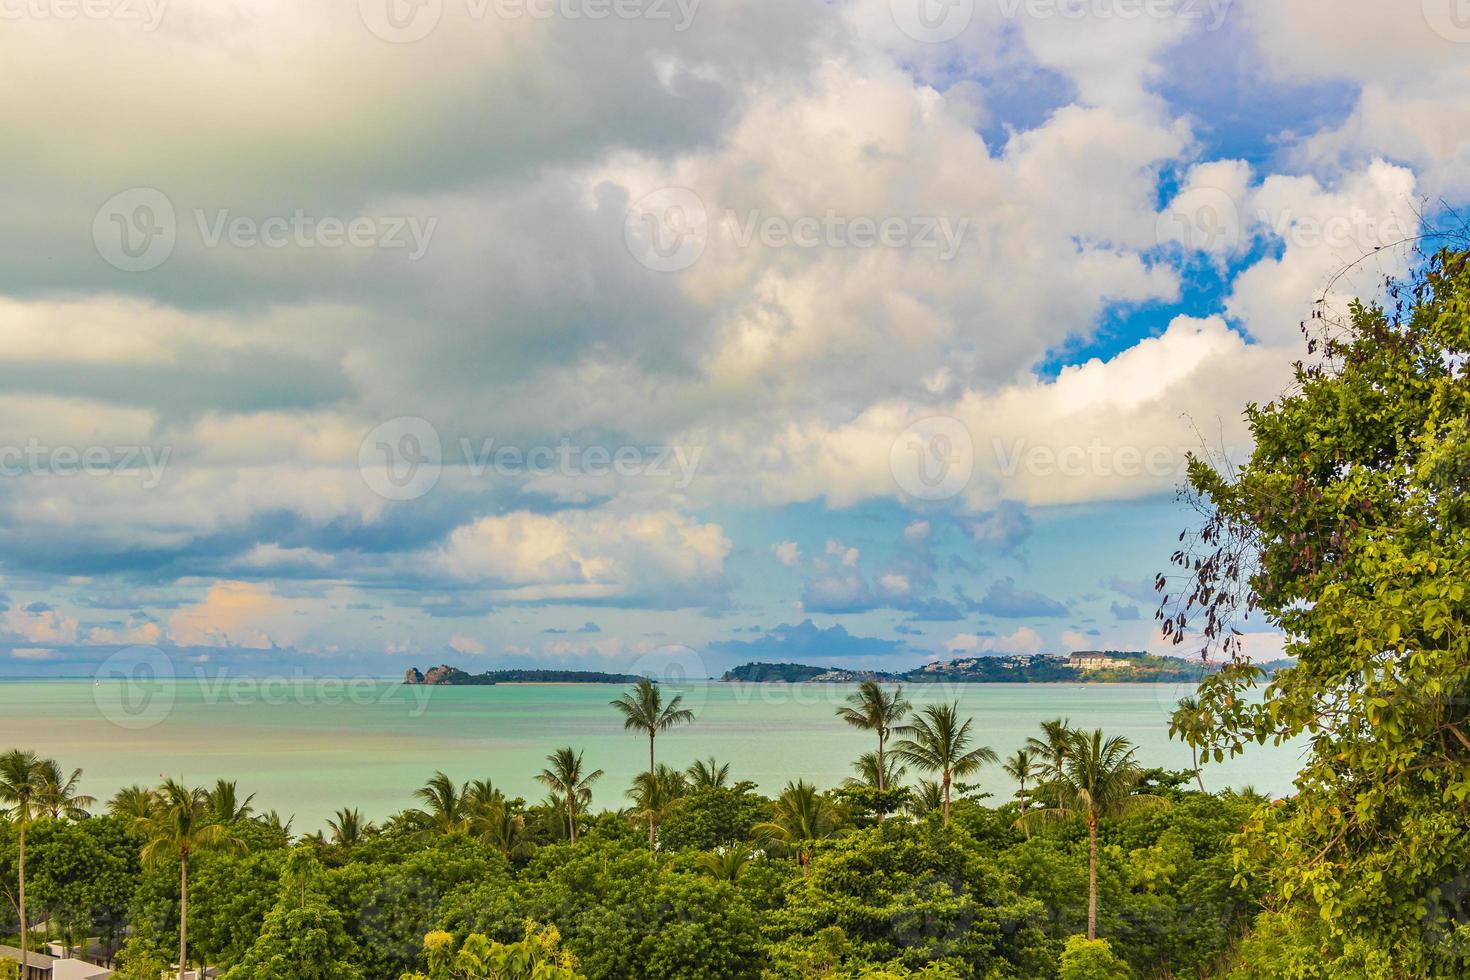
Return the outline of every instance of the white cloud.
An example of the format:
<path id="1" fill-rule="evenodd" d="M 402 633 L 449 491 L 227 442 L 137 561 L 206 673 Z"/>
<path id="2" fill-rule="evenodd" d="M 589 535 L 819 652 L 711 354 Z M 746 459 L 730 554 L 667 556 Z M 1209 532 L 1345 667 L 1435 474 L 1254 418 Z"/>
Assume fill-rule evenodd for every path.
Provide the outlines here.
<path id="1" fill-rule="evenodd" d="M 794 567 L 800 562 L 801 554 L 797 542 L 788 540 L 771 546 L 771 550 L 779 563 L 788 568 Z"/>

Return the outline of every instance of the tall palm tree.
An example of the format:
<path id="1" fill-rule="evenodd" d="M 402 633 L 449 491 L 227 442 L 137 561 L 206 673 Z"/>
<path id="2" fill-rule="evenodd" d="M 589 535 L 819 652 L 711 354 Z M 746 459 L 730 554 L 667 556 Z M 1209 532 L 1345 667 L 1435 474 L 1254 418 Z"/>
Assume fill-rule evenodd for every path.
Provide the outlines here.
<path id="1" fill-rule="evenodd" d="M 16 822 L 19 835 L 18 892 L 18 908 L 21 956 L 21 976 L 28 974 L 28 948 L 29 940 L 26 905 L 25 851 L 27 826 L 40 814 L 37 798 L 44 786 L 45 765 L 32 751 L 12 750 L 0 757 L 0 802 L 7 804 L 9 814 Z"/>
<path id="2" fill-rule="evenodd" d="M 238 787 L 235 781 L 218 779 L 213 790 L 208 791 L 209 802 L 220 823 L 231 823 L 249 818 L 253 810 L 252 802 L 256 794 L 251 794 L 241 801 L 238 795 Z"/>
<path id="3" fill-rule="evenodd" d="M 591 799 L 591 785 L 605 773 L 600 769 L 588 773 L 584 771 L 583 755 L 570 746 L 557 750 L 547 757 L 550 766 L 542 771 L 536 778 L 563 801 L 567 815 L 568 835 L 571 842 L 576 842 L 576 813 L 579 805 L 585 805 Z"/>
<path id="4" fill-rule="evenodd" d="M 74 769 L 69 776 L 65 775 L 56 761 L 48 759 L 41 762 L 41 784 L 36 795 L 35 801 L 45 813 L 53 819 L 69 818 L 75 820 L 84 819 L 89 816 L 87 808 L 97 804 L 96 798 L 78 792 L 77 787 L 82 775 L 81 768 Z"/>
<path id="5" fill-rule="evenodd" d="M 712 756 L 707 760 L 697 760 L 685 770 L 690 789 L 713 789 L 722 788 L 727 785 L 730 769 L 730 763 L 721 764 Z"/>
<path id="6" fill-rule="evenodd" d="M 683 773 L 661 763 L 653 773 L 640 773 L 634 778 L 632 786 L 627 795 L 634 800 L 636 807 L 634 815 L 648 820 L 650 849 L 656 846 L 656 824 L 662 822 L 676 804 L 687 792 L 687 784 Z"/>
<path id="7" fill-rule="evenodd" d="M 345 809 L 337 810 L 334 817 L 326 821 L 331 833 L 332 842 L 340 845 L 349 846 L 359 843 L 376 832 L 376 826 L 370 821 L 365 820 L 357 808 Z"/>
<path id="8" fill-rule="evenodd" d="M 1023 813 L 1028 809 L 1029 797 L 1027 790 L 1027 783 L 1033 780 L 1036 774 L 1037 766 L 1033 750 L 1022 746 L 1003 765 L 1004 772 L 1019 782 L 1019 791 L 1016 796 L 1020 802 L 1020 808 Z"/>
<path id="9" fill-rule="evenodd" d="M 504 794 L 487 779 L 477 779 L 466 783 L 461 791 L 467 818 L 482 811 L 504 799 Z"/>
<path id="10" fill-rule="evenodd" d="M 1055 719 L 1041 722 L 1042 738 L 1031 737 L 1026 740 L 1025 747 L 1034 754 L 1040 763 L 1041 773 L 1048 779 L 1056 778 L 1065 766 L 1070 750 L 1070 741 L 1073 730 L 1068 719 Z"/>
<path id="11" fill-rule="evenodd" d="M 886 789 L 885 745 L 891 731 L 901 723 L 911 709 L 911 703 L 903 697 L 902 685 L 886 692 L 875 680 L 864 680 L 856 692 L 847 698 L 848 706 L 838 707 L 836 715 L 852 726 L 862 730 L 875 732 L 877 736 L 876 771 L 877 781 L 876 788 L 881 791 Z"/>
<path id="12" fill-rule="evenodd" d="M 471 790 L 468 784 L 458 785 L 442 771 L 438 771 L 423 787 L 415 791 L 414 797 L 424 803 L 424 826 L 427 831 L 442 834 L 450 834 L 465 829 L 470 814 Z"/>
<path id="13" fill-rule="evenodd" d="M 640 678 L 632 692 L 625 692 L 619 699 L 609 703 L 624 716 L 624 729 L 648 734 L 649 743 L 649 764 L 648 773 L 651 777 L 655 772 L 654 740 L 658 733 L 692 721 L 696 718 L 693 711 L 682 707 L 683 697 L 677 694 L 665 705 L 660 687 L 647 678 Z M 655 836 L 653 817 L 650 813 L 649 822 L 650 843 Z"/>
<path id="14" fill-rule="evenodd" d="M 1196 739 L 1207 727 L 1208 720 L 1197 698 L 1189 695 L 1178 700 L 1176 710 L 1171 716 L 1169 734 L 1171 738 L 1179 737 L 1190 745 L 1193 771 L 1200 792 L 1206 792 L 1203 783 Z"/>
<path id="15" fill-rule="evenodd" d="M 178 979 L 183 980 L 187 961 L 188 876 L 190 859 L 214 852 L 245 850 L 245 843 L 231 835 L 228 827 L 219 821 L 211 806 L 208 792 L 202 788 L 191 788 L 170 779 L 160 787 L 158 804 L 150 815 L 136 822 L 146 841 L 140 854 L 144 864 L 153 864 L 176 858 L 180 861 L 180 883 L 181 887 Z"/>
<path id="16" fill-rule="evenodd" d="M 916 716 L 913 723 L 896 729 L 905 739 L 895 746 L 895 754 L 921 769 L 940 774 L 943 822 L 945 827 L 950 826 L 951 788 L 955 778 L 968 776 L 978 771 L 983 764 L 999 761 L 996 753 L 987 746 L 972 747 L 971 718 L 960 722 L 958 714 L 958 702 L 951 704 L 930 705 Z"/>
<path id="17" fill-rule="evenodd" d="M 755 825 L 753 832 L 780 842 L 793 849 L 805 878 L 809 873 L 809 867 L 816 842 L 834 835 L 840 827 L 839 816 L 834 806 L 812 784 L 800 780 L 789 783 L 773 804 L 772 820 Z"/>
<path id="18" fill-rule="evenodd" d="M 1019 819 L 1028 823 L 1081 817 L 1086 823 L 1089 839 L 1088 940 L 1096 939 L 1098 840 L 1098 828 L 1101 820 L 1124 816 L 1142 809 L 1167 805 L 1167 801 L 1156 796 L 1134 793 L 1143 771 L 1134 758 L 1134 747 L 1125 737 L 1105 738 L 1101 728 L 1090 733 L 1075 731 L 1070 734 L 1067 757 L 1056 779 L 1057 801 L 1055 806 L 1032 811 Z"/>
<path id="19" fill-rule="evenodd" d="M 148 815 L 157 800 L 155 789 L 134 785 L 118 790 L 108 803 L 109 812 L 114 816 L 133 821 Z"/>

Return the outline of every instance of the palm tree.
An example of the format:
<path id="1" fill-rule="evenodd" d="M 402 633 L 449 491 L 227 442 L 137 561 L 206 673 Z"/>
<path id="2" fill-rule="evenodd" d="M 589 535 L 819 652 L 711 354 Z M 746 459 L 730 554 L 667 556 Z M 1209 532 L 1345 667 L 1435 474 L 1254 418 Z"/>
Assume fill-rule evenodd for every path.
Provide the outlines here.
<path id="1" fill-rule="evenodd" d="M 978 771 L 983 764 L 999 761 L 996 753 L 987 746 L 971 747 L 973 740 L 971 733 L 972 719 L 959 722 L 958 702 L 951 704 L 929 705 L 911 723 L 896 730 L 905 737 L 894 749 L 901 758 L 923 770 L 940 773 L 943 822 L 945 827 L 950 826 L 951 788 L 955 777 L 965 777 Z"/>
<path id="2" fill-rule="evenodd" d="M 468 821 L 471 799 L 471 790 L 468 784 L 458 786 L 444 772 L 438 771 L 425 786 L 415 791 L 414 797 L 424 803 L 424 831 L 442 834 L 450 834 L 464 829 Z"/>
<path id="3" fill-rule="evenodd" d="M 913 817 L 922 818 L 932 813 L 942 810 L 943 802 L 943 793 L 939 783 L 935 780 L 919 779 L 916 785 L 916 789 L 911 797 L 907 806 L 907 810 Z"/>
<path id="4" fill-rule="evenodd" d="M 727 785 L 730 769 L 730 763 L 720 764 L 712 755 L 708 760 L 696 760 L 686 771 L 689 787 L 694 790 L 723 788 Z"/>
<path id="5" fill-rule="evenodd" d="M 1199 759 L 1197 740 L 1206 728 L 1209 721 L 1199 702 L 1194 696 L 1186 696 L 1177 702 L 1177 709 L 1171 717 L 1169 731 L 1170 738 L 1179 737 L 1190 745 L 1193 770 L 1200 793 L 1205 792 Z"/>
<path id="6" fill-rule="evenodd" d="M 1020 784 L 1017 795 L 1022 813 L 1028 809 L 1029 797 L 1027 790 L 1027 783 L 1035 778 L 1037 766 L 1032 749 L 1021 747 L 1003 765 L 1003 770 Z"/>
<path id="7" fill-rule="evenodd" d="M 155 789 L 134 785 L 118 790 L 108 803 L 109 812 L 114 816 L 135 822 L 139 818 L 147 816 L 153 807 L 157 798 Z"/>
<path id="8" fill-rule="evenodd" d="M 774 802 L 772 820 L 755 825 L 753 832 L 773 839 L 787 845 L 794 851 L 805 877 L 809 872 L 809 866 L 816 842 L 833 836 L 839 828 L 839 816 L 834 806 L 811 784 L 799 780 L 787 784 L 780 797 Z"/>
<path id="9" fill-rule="evenodd" d="M 881 791 L 886 789 L 885 745 L 892 729 L 898 725 L 911 709 L 911 703 L 903 697 L 902 686 L 898 685 L 890 692 L 886 692 L 875 680 L 864 680 L 856 692 L 847 698 L 849 705 L 837 709 L 836 715 L 854 727 L 877 734 L 877 747 L 875 773 L 877 777 L 876 788 Z"/>
<path id="10" fill-rule="evenodd" d="M 87 808 L 95 805 L 97 801 L 94 797 L 79 793 L 76 789 L 83 772 L 80 768 L 75 769 L 66 777 L 56 761 L 48 759 L 41 762 L 41 784 L 36 793 L 35 801 L 43 811 L 53 819 L 69 818 L 75 820 L 86 819 L 89 815 Z"/>
<path id="11" fill-rule="evenodd" d="M 550 765 L 535 778 L 563 800 L 567 816 L 568 835 L 571 842 L 576 842 L 576 813 L 579 805 L 585 805 L 591 798 L 591 784 L 605 774 L 600 769 L 585 774 L 583 768 L 583 755 L 570 746 L 557 750 L 546 758 Z"/>
<path id="12" fill-rule="evenodd" d="M 504 794 L 487 779 L 477 779 L 466 783 L 462 789 L 462 798 L 467 817 L 494 805 L 504 799 Z"/>
<path id="13" fill-rule="evenodd" d="M 722 848 L 699 855 L 697 864 L 700 871 L 719 881 L 737 881 L 755 858 L 748 850 L 739 848 Z"/>
<path id="14" fill-rule="evenodd" d="M 651 848 L 656 846 L 655 826 L 663 820 L 677 803 L 687 792 L 687 784 L 683 773 L 666 765 L 659 765 L 654 773 L 640 773 L 634 778 L 632 786 L 627 795 L 634 800 L 636 807 L 633 814 L 640 819 L 647 818 L 649 827 L 649 843 Z"/>
<path id="15" fill-rule="evenodd" d="M 46 774 L 45 765 L 32 751 L 12 750 L 0 757 L 0 802 L 8 804 L 10 817 L 16 821 L 19 835 L 18 892 L 19 940 L 21 951 L 21 976 L 28 975 L 28 951 L 29 939 L 26 909 L 25 845 L 27 826 L 40 814 L 37 797 L 42 791 Z"/>
<path id="16" fill-rule="evenodd" d="M 250 794 L 243 801 L 239 800 L 237 782 L 220 779 L 208 794 L 210 805 L 219 821 L 227 824 L 246 819 L 250 816 L 253 810 L 252 804 L 255 794 Z"/>
<path id="17" fill-rule="evenodd" d="M 1125 737 L 1105 738 L 1101 728 L 1090 733 L 1075 731 L 1070 734 L 1067 758 L 1056 777 L 1057 801 L 1055 806 L 1032 811 L 1018 821 L 1033 822 L 1080 817 L 1086 822 L 1089 838 L 1088 940 L 1096 939 L 1098 840 L 1098 826 L 1102 819 L 1121 817 L 1145 808 L 1167 805 L 1167 801 L 1155 796 L 1133 793 L 1143 771 L 1134 758 L 1134 748 Z"/>
<path id="18" fill-rule="evenodd" d="M 202 788 L 190 788 L 170 779 L 160 787 L 158 804 L 150 815 L 137 820 L 137 825 L 146 840 L 140 856 L 145 865 L 176 858 L 180 861 L 181 898 L 180 903 L 179 980 L 183 980 L 187 959 L 188 876 L 190 857 L 221 851 L 244 851 L 244 843 L 230 834 L 228 827 L 220 823 L 211 805 L 208 792 Z"/>
<path id="19" fill-rule="evenodd" d="M 908 771 L 899 760 L 890 755 L 884 758 L 880 772 L 878 756 L 874 751 L 861 754 L 852 766 L 858 777 L 846 780 L 848 785 L 865 786 L 874 788 L 898 786 Z"/>
<path id="20" fill-rule="evenodd" d="M 349 846 L 359 843 L 376 832 L 376 826 L 370 821 L 364 820 L 359 810 L 353 809 L 339 809 L 333 818 L 327 821 L 333 843 Z"/>
<path id="21" fill-rule="evenodd" d="M 692 710 L 682 708 L 683 695 L 676 695 L 665 706 L 660 688 L 647 678 L 640 678 L 633 691 L 624 693 L 618 700 L 610 702 L 624 717 L 624 729 L 646 733 L 649 739 L 649 764 L 648 773 L 651 777 L 655 773 L 654 752 L 655 737 L 659 732 L 668 730 L 680 724 L 692 722 L 696 717 Z M 653 815 L 649 814 L 649 835 L 651 846 L 655 835 Z"/>
<path id="22" fill-rule="evenodd" d="M 1029 737 L 1024 746 L 1040 760 L 1042 773 L 1049 779 L 1056 778 L 1065 766 L 1070 750 L 1070 741 L 1073 730 L 1068 719 L 1054 719 L 1041 723 L 1042 738 Z"/>
<path id="23" fill-rule="evenodd" d="M 534 848 L 526 833 L 525 817 L 503 798 L 484 806 L 471 818 L 468 829 L 471 835 L 482 843 L 494 848 L 509 861 L 530 856 Z"/>

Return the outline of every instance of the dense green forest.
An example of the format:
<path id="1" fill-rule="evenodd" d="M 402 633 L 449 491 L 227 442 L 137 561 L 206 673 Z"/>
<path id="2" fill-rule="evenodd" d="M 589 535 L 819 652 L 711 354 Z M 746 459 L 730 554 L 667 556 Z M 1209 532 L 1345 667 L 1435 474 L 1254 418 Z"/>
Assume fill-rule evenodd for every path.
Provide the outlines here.
<path id="1" fill-rule="evenodd" d="M 491 783 L 432 775 L 411 807 L 375 825 L 348 804 L 322 832 L 298 836 L 278 814 L 259 814 L 235 785 L 134 787 L 101 804 L 82 795 L 81 775 L 18 749 L 0 757 L 4 885 L 12 937 L 40 919 L 63 940 L 122 939 L 122 980 L 155 980 L 179 959 L 226 968 L 228 980 L 487 980 L 493 978 L 1063 977 L 1404 978 L 1470 975 L 1470 631 L 1465 626 L 1470 547 L 1470 272 L 1466 254 L 1445 252 L 1408 284 L 1389 284 L 1389 308 L 1356 305 L 1340 321 L 1324 313 L 1307 328 L 1310 354 L 1279 401 L 1247 408 L 1256 446 L 1244 468 L 1192 461 L 1188 492 L 1202 514 L 1159 579 L 1165 636 L 1202 646 L 1222 663 L 1175 712 L 1170 730 L 1207 762 L 1271 740 L 1303 740 L 1304 762 L 1289 799 L 1267 800 L 1247 790 L 1205 792 L 1209 773 L 1146 770 L 1126 741 L 1055 720 L 1009 746 L 980 746 L 953 704 L 926 702 L 922 687 L 866 682 L 838 713 L 854 727 L 854 778 L 826 792 L 796 779 L 772 799 L 740 779 L 740 758 L 674 767 L 680 729 L 698 719 L 646 680 L 611 705 L 649 748 L 649 769 L 626 788 L 601 786 L 595 746 L 555 748 L 546 759 L 544 801 L 509 799 Z M 1271 676 L 1242 656 L 1244 614 L 1264 615 L 1284 631 L 1292 663 Z M 1011 799 L 985 798 L 968 781 L 997 765 L 1015 781 Z M 623 810 L 592 812 L 592 787 L 626 796 Z"/>

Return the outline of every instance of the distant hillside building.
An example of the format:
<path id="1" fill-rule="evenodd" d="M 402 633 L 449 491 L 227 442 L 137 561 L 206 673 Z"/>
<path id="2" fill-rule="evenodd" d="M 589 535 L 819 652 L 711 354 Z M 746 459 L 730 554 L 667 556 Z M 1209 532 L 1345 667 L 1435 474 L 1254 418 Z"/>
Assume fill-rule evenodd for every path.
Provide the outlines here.
<path id="1" fill-rule="evenodd" d="M 1125 668 L 1131 666 L 1127 661 L 1113 658 L 1100 651 L 1083 651 L 1072 653 L 1069 658 L 1069 666 L 1074 669 L 1085 670 L 1092 670 L 1116 668 Z"/>

